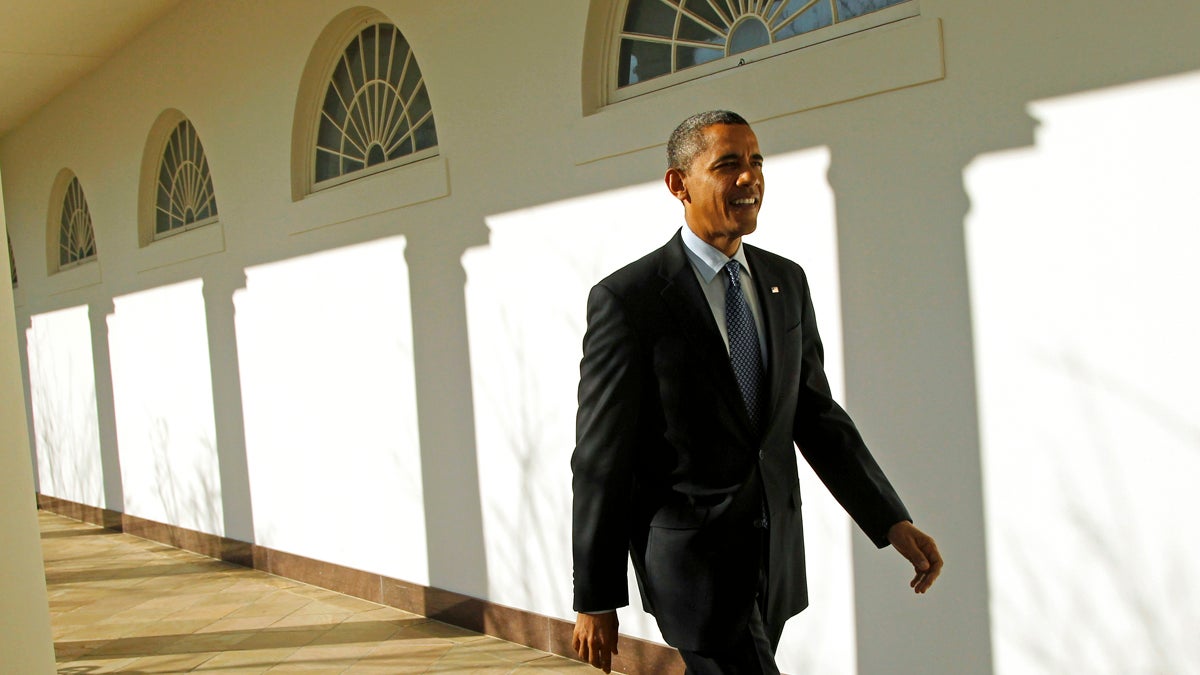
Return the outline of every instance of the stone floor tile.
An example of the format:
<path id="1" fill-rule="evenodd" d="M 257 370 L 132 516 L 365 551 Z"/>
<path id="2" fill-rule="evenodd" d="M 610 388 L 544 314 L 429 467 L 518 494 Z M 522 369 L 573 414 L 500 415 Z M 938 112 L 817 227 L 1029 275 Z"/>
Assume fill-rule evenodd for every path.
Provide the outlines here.
<path id="1" fill-rule="evenodd" d="M 129 625 L 92 623 L 79 625 L 73 627 L 56 639 L 71 641 L 88 640 L 108 640 L 120 638 L 129 629 Z"/>
<path id="2" fill-rule="evenodd" d="M 176 636 L 147 636 L 149 637 L 121 638 L 107 641 L 104 645 L 99 646 L 88 654 L 88 658 L 95 658 L 119 656 L 140 657 L 145 657 L 157 655 L 177 640 Z"/>
<path id="3" fill-rule="evenodd" d="M 299 649 L 282 662 L 281 666 L 312 670 L 323 670 L 334 668 L 344 670 L 354 665 L 369 653 L 369 647 L 362 645 L 309 645 Z"/>
<path id="4" fill-rule="evenodd" d="M 218 654 L 205 662 L 195 670 L 203 673 L 216 672 L 226 669 L 256 672 L 264 672 L 287 659 L 291 654 L 295 652 L 297 648 L 278 648 L 274 649 L 263 649 L 248 651 L 228 651 Z"/>
<path id="5" fill-rule="evenodd" d="M 196 667 L 216 656 L 216 653 L 192 653 L 149 656 L 136 659 L 122 666 L 122 670 L 114 672 L 125 672 L 142 674 L 157 673 L 169 673 L 174 674 L 190 672 Z"/>
<path id="6" fill-rule="evenodd" d="M 269 595 L 255 600 L 232 612 L 227 616 L 234 618 L 257 616 L 273 616 L 277 618 L 283 618 L 312 603 L 312 601 L 306 598 L 296 596 L 288 591 L 277 591 Z"/>
<path id="7" fill-rule="evenodd" d="M 459 627 L 432 620 L 410 623 L 395 635 L 394 639 L 415 641 L 420 640 L 426 640 L 460 642 L 467 642 L 482 639 L 484 636 Z"/>
<path id="8" fill-rule="evenodd" d="M 382 606 L 378 606 L 370 611 L 356 613 L 346 619 L 347 622 L 371 621 L 380 620 L 388 620 L 399 622 L 397 625 L 402 625 L 415 619 L 423 621 L 427 619 L 416 614 L 390 607 Z"/>
<path id="9" fill-rule="evenodd" d="M 275 628 L 316 627 L 322 627 L 332 628 L 342 623 L 351 615 L 346 613 L 324 614 L 303 614 L 299 612 L 293 612 L 273 622 L 270 626 Z"/>
<path id="10" fill-rule="evenodd" d="M 540 658 L 523 663 L 512 671 L 516 675 L 590 675 L 599 672 L 588 664 L 548 655 Z"/>
<path id="11" fill-rule="evenodd" d="M 350 596 L 338 596 L 322 602 L 345 611 L 356 612 L 369 611 L 379 607 L 377 603 Z"/>
<path id="12" fill-rule="evenodd" d="M 131 672 L 127 667 L 138 659 L 125 657 L 117 658 L 88 658 L 63 662 L 60 658 L 57 667 L 57 672 L 61 675 L 101 675 L 110 673 Z"/>
<path id="13" fill-rule="evenodd" d="M 333 628 L 314 640 L 311 644 L 315 646 L 326 645 L 372 645 L 389 640 L 401 629 L 390 622 L 362 622 L 364 623 L 347 624 L 343 623 Z"/>
<path id="14" fill-rule="evenodd" d="M 78 659 L 89 654 L 96 649 L 108 643 L 108 640 L 83 640 L 73 641 L 59 640 L 55 637 L 55 652 L 57 661 L 69 661 Z"/>
<path id="15" fill-rule="evenodd" d="M 198 633 L 190 635 L 176 637 L 162 647 L 156 654 L 178 653 L 223 652 L 242 648 L 241 644 L 255 633 L 249 631 L 237 631 L 233 632 L 213 633 Z"/>
<path id="16" fill-rule="evenodd" d="M 415 644 L 391 641 L 381 644 L 373 649 L 349 669 L 346 673 L 365 674 L 388 674 L 423 673 L 453 648 L 453 643 L 427 644 Z"/>
<path id="17" fill-rule="evenodd" d="M 267 628 L 277 621 L 272 616 L 256 616 L 254 617 L 226 617 L 211 623 L 195 631 L 198 634 L 254 631 Z"/>
<path id="18" fill-rule="evenodd" d="M 266 673 L 277 675 L 285 673 L 302 673 L 306 675 L 341 675 L 346 670 L 346 666 L 337 666 L 333 667 L 321 666 L 314 666 L 305 664 L 281 663 L 267 670 Z"/>
<path id="19" fill-rule="evenodd" d="M 325 630 L 308 630 L 274 629 L 267 629 L 253 632 L 245 641 L 239 643 L 238 648 L 246 650 L 261 649 L 269 649 L 291 647 L 298 648 L 309 644 L 318 637 L 327 631 Z"/>
<path id="20" fill-rule="evenodd" d="M 133 625 L 124 633 L 122 637 L 134 637 L 172 635 L 189 635 L 210 625 L 212 621 L 208 619 L 173 619 L 161 621 L 140 623 Z"/>

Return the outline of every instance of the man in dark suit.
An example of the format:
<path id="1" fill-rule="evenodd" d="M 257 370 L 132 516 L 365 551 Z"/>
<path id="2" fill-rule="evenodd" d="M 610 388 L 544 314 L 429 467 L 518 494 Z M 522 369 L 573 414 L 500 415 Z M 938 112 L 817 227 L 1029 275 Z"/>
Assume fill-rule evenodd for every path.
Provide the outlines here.
<path id="1" fill-rule="evenodd" d="M 573 456 L 574 646 L 580 657 L 608 673 L 617 645 L 616 608 L 627 605 L 626 558 L 631 556 L 645 608 L 655 616 L 666 642 L 679 649 L 690 673 L 779 673 L 773 657 L 786 620 L 807 606 L 796 446 L 834 496 L 879 548 L 891 544 L 915 566 L 912 588 L 923 594 L 939 575 L 943 563 L 933 539 L 917 529 L 845 411 L 832 399 L 823 366 L 823 352 L 804 271 L 795 263 L 740 241 L 754 231 L 764 190 L 761 155 L 755 135 L 744 118 L 728 111 L 711 111 L 684 120 L 668 141 L 667 188 L 683 205 L 686 225 L 662 248 L 608 276 L 590 291 L 579 392 L 577 443 Z"/>

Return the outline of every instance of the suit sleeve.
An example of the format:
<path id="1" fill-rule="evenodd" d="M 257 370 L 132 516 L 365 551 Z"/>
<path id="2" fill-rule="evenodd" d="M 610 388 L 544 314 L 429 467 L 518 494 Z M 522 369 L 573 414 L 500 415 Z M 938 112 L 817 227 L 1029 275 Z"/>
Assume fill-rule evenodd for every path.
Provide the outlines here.
<path id="1" fill-rule="evenodd" d="M 610 610 L 628 604 L 627 562 L 632 506 L 633 460 L 642 394 L 638 340 L 618 299 L 607 287 L 597 285 L 589 296 L 579 383 L 576 446 L 571 460 L 573 497 L 572 529 L 574 581 L 574 609 L 581 612 Z"/>
<path id="2" fill-rule="evenodd" d="M 799 394 L 793 432 L 793 436 L 803 456 L 833 495 L 875 545 L 882 548 L 888 544 L 886 531 L 897 522 L 911 519 L 900 498 L 870 453 L 854 423 L 845 411 L 832 397 L 823 364 L 823 346 L 819 334 L 807 280 L 801 272 L 803 285 L 802 332 L 802 359 Z"/>

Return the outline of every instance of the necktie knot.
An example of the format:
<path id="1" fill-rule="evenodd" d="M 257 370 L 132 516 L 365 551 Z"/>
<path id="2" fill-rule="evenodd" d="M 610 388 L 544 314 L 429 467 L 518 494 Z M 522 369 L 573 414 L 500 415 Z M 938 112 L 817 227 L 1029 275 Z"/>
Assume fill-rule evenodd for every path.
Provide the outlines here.
<path id="1" fill-rule="evenodd" d="M 740 288 L 740 263 L 736 260 L 729 260 L 724 267 L 725 271 L 728 275 L 730 284 Z"/>

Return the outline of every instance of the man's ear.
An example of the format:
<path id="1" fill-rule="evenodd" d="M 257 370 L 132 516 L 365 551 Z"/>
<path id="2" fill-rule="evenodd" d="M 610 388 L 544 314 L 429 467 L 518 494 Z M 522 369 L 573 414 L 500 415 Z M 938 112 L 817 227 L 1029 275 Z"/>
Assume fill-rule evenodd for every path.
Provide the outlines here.
<path id="1" fill-rule="evenodd" d="M 682 202 L 688 202 L 690 198 L 685 184 L 683 172 L 675 168 L 669 168 L 665 174 L 664 179 L 669 191 L 678 199 Z"/>

